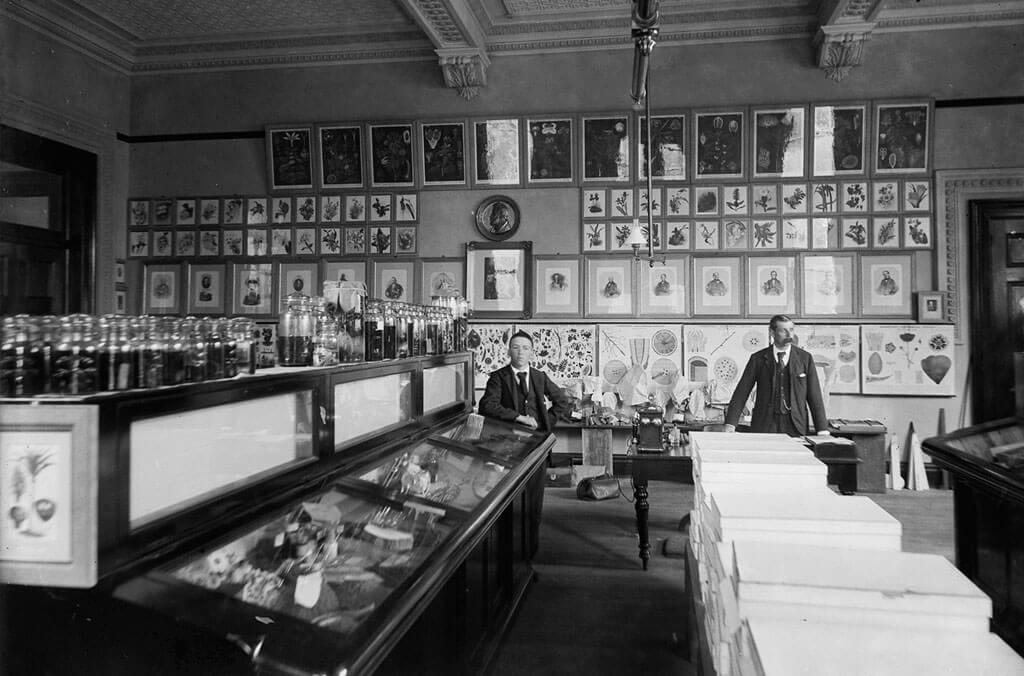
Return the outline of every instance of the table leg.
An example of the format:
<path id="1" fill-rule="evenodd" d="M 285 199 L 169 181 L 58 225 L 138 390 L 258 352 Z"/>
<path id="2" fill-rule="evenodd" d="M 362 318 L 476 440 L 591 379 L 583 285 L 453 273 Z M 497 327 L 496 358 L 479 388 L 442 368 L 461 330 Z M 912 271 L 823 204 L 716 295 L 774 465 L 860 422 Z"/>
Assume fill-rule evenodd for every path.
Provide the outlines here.
<path id="1" fill-rule="evenodd" d="M 648 519 L 649 506 L 648 499 L 648 482 L 646 476 L 638 476 L 634 474 L 633 480 L 637 531 L 639 539 L 639 554 L 644 570 L 647 570 L 651 547 L 649 542 Z"/>

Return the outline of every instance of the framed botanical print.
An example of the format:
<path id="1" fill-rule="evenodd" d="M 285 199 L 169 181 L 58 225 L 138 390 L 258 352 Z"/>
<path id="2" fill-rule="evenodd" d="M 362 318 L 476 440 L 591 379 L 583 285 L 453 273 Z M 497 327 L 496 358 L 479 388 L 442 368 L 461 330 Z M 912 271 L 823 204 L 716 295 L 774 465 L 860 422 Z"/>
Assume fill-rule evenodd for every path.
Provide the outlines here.
<path id="1" fill-rule="evenodd" d="M 710 315 L 739 316 L 741 309 L 741 299 L 743 288 L 739 257 L 694 257 L 693 262 L 693 315 Z"/>
<path id="2" fill-rule="evenodd" d="M 520 124 L 517 118 L 474 121 L 473 125 L 474 153 L 474 183 L 478 185 L 517 185 L 521 184 L 520 165 Z"/>
<path id="3" fill-rule="evenodd" d="M 747 316 L 769 316 L 779 314 L 794 314 L 796 307 L 797 285 L 795 268 L 797 263 L 795 257 L 779 256 L 750 256 L 747 260 Z"/>
<path id="4" fill-rule="evenodd" d="M 370 148 L 371 186 L 414 186 L 413 176 L 414 158 L 411 124 L 398 124 L 376 125 L 370 124 L 369 128 Z"/>
<path id="5" fill-rule="evenodd" d="M 196 232 L 191 230 L 180 230 L 174 232 L 175 238 L 175 255 L 181 257 L 190 257 L 196 255 Z"/>
<path id="6" fill-rule="evenodd" d="M 714 216 L 720 213 L 719 186 L 698 186 L 694 188 L 695 194 L 695 210 L 694 212 L 696 216 Z"/>
<path id="7" fill-rule="evenodd" d="M 527 183 L 536 184 L 560 184 L 571 183 L 575 180 L 573 170 L 575 151 L 573 118 L 566 116 L 561 117 L 529 118 L 526 121 L 526 139 Z"/>
<path id="8" fill-rule="evenodd" d="M 363 255 L 367 253 L 367 235 L 365 226 L 346 226 L 344 229 L 344 251 L 345 255 Z"/>
<path id="9" fill-rule="evenodd" d="M 367 214 L 368 212 L 370 222 L 385 222 L 394 220 L 393 199 L 393 195 L 385 193 L 371 195 L 369 198 Z"/>
<path id="10" fill-rule="evenodd" d="M 414 226 L 403 226 L 399 225 L 394 227 L 394 253 L 398 255 L 416 255 L 418 247 L 418 228 Z"/>
<path id="11" fill-rule="evenodd" d="M 181 301 L 182 273 L 182 268 L 180 264 L 147 264 L 144 271 L 143 310 L 144 314 L 181 314 L 183 305 Z"/>
<path id="12" fill-rule="evenodd" d="M 749 248 L 751 226 L 748 219 L 734 219 L 724 219 L 721 230 L 723 247 L 726 250 L 744 250 Z"/>
<path id="13" fill-rule="evenodd" d="M 875 212 L 893 212 L 898 211 L 900 205 L 899 198 L 899 185 L 898 181 L 884 180 L 877 180 L 872 183 L 872 204 L 871 209 Z"/>
<path id="14" fill-rule="evenodd" d="M 842 218 L 840 221 L 841 227 L 840 246 L 844 249 L 858 249 L 867 248 L 869 241 L 869 235 L 867 225 L 868 221 L 867 217 L 860 217 L 858 218 Z"/>
<path id="15" fill-rule="evenodd" d="M 654 181 L 685 181 L 687 176 L 686 137 L 686 117 L 684 113 L 665 115 L 652 115 L 650 121 L 650 134 L 653 139 L 651 146 L 651 176 Z M 646 155 L 648 128 L 646 116 L 640 116 L 638 122 L 638 136 L 640 140 L 637 161 L 639 180 L 645 180 L 647 176 Z"/>
<path id="16" fill-rule="evenodd" d="M 535 256 L 534 261 L 534 317 L 580 316 L 581 304 L 581 264 L 578 256 Z"/>
<path id="17" fill-rule="evenodd" d="M 392 227 L 376 225 L 369 228 L 369 253 L 376 255 L 391 255 L 394 251 L 394 236 Z"/>
<path id="18" fill-rule="evenodd" d="M 848 182 L 842 184 L 840 210 L 844 212 L 866 212 L 868 207 L 869 201 L 868 185 L 867 182 Z"/>
<path id="19" fill-rule="evenodd" d="M 322 294 L 317 280 L 318 264 L 314 262 L 308 263 L 280 263 L 278 273 L 278 298 L 284 299 L 291 294 L 296 293 L 312 297 Z"/>
<path id="20" fill-rule="evenodd" d="M 174 223 L 178 226 L 190 226 L 196 224 L 197 216 L 196 210 L 197 208 L 197 201 L 193 199 L 178 199 L 175 204 L 175 212 Z"/>
<path id="21" fill-rule="evenodd" d="M 439 258 L 424 258 L 420 260 L 421 266 L 421 277 L 420 281 L 421 297 L 421 302 L 426 305 L 430 304 L 433 297 L 456 297 L 464 293 L 464 261 L 443 257 Z"/>
<path id="22" fill-rule="evenodd" d="M 865 152 L 867 136 L 867 123 L 866 104 L 845 104 L 831 105 L 814 105 L 812 125 L 812 172 L 814 176 L 826 177 L 865 174 Z"/>
<path id="23" fill-rule="evenodd" d="M 854 254 L 834 254 L 828 255 L 807 253 L 801 255 L 802 301 L 802 314 L 806 316 L 853 316 L 855 280 L 854 275 Z"/>
<path id="24" fill-rule="evenodd" d="M 366 195 L 360 194 L 345 194 L 344 199 L 343 220 L 347 223 L 360 223 L 367 221 L 367 199 Z"/>
<path id="25" fill-rule="evenodd" d="M 275 301 L 275 289 L 272 263 L 237 263 L 232 266 L 231 314 L 257 316 L 269 316 L 276 314 L 277 308 Z"/>
<path id="26" fill-rule="evenodd" d="M 150 225 L 150 204 L 149 200 L 128 200 L 128 214 L 127 225 L 134 227 L 144 227 Z"/>
<path id="27" fill-rule="evenodd" d="M 671 217 L 690 216 L 690 186 L 670 186 L 666 188 L 666 198 L 665 202 L 666 208 L 665 214 Z"/>
<path id="28" fill-rule="evenodd" d="M 187 267 L 189 271 L 187 299 L 187 310 L 188 314 L 207 315 L 223 314 L 225 306 L 226 266 L 222 264 L 191 264 Z"/>
<path id="29" fill-rule="evenodd" d="M 932 233 L 931 220 L 930 216 L 911 215 L 903 215 L 903 245 L 907 248 L 930 248 L 932 245 Z"/>
<path id="30" fill-rule="evenodd" d="M 633 314 L 633 291 L 634 285 L 632 259 L 603 256 L 586 257 L 585 312 L 587 316 L 595 317 L 606 316 L 629 316 Z"/>
<path id="31" fill-rule="evenodd" d="M 891 216 L 876 216 L 872 218 L 871 239 L 872 248 L 878 249 L 891 248 L 899 248 L 900 244 L 900 220 L 898 216 L 893 215 Z"/>
<path id="32" fill-rule="evenodd" d="M 582 225 L 582 252 L 602 252 L 608 250 L 608 223 L 600 223 L 584 222 Z"/>
<path id="33" fill-rule="evenodd" d="M 371 262 L 373 273 L 373 287 L 371 291 L 372 296 L 380 299 L 404 302 L 411 302 L 416 298 L 415 281 L 415 261 L 408 261 L 375 260 Z"/>
<path id="34" fill-rule="evenodd" d="M 698 251 L 718 251 L 721 247 L 721 222 L 714 220 L 707 221 L 695 221 L 694 226 L 695 231 L 693 239 L 694 243 L 694 249 Z"/>
<path id="35" fill-rule="evenodd" d="M 246 210 L 245 215 L 245 223 L 250 225 L 259 224 L 264 224 L 268 222 L 268 200 L 265 198 L 247 198 L 245 206 Z"/>
<path id="36" fill-rule="evenodd" d="M 350 260 L 326 260 L 321 263 L 322 280 L 325 282 L 331 281 L 336 282 L 359 282 L 365 284 L 367 280 L 366 271 L 366 260 L 358 259 Z"/>
<path id="37" fill-rule="evenodd" d="M 835 249 L 839 248 L 838 242 L 840 225 L 838 218 L 813 218 L 811 221 L 810 248 L 815 249 Z"/>
<path id="38" fill-rule="evenodd" d="M 154 230 L 152 236 L 152 257 L 170 257 L 173 253 L 173 234 L 171 230 Z"/>
<path id="39" fill-rule="evenodd" d="M 928 171 L 930 166 L 929 152 L 932 121 L 932 102 L 891 102 L 893 103 L 875 103 L 875 127 L 874 160 L 873 167 L 876 174 L 894 174 L 923 173 Z"/>
<path id="40" fill-rule="evenodd" d="M 860 255 L 861 316 L 901 316 L 910 317 L 912 313 L 913 256 L 909 254 L 885 255 Z"/>
<path id="41" fill-rule="evenodd" d="M 246 222 L 247 213 L 243 199 L 239 198 L 225 198 L 222 203 L 223 224 L 228 225 L 239 225 Z"/>
<path id="42" fill-rule="evenodd" d="M 931 207 L 930 182 L 926 179 L 906 180 L 903 185 L 903 208 L 908 211 L 929 211 Z"/>
<path id="43" fill-rule="evenodd" d="M 692 223 L 684 221 L 667 221 L 665 227 L 665 248 L 669 251 L 687 251 L 691 249 L 692 245 Z"/>
<path id="44" fill-rule="evenodd" d="M 285 256 L 293 254 L 293 247 L 292 232 L 291 228 L 271 228 L 270 255 L 275 256 Z"/>
<path id="45" fill-rule="evenodd" d="M 244 255 L 244 240 L 243 231 L 239 229 L 223 230 L 221 234 L 222 248 L 222 255 L 233 257 Z"/>
<path id="46" fill-rule="evenodd" d="M 402 223 L 413 223 L 419 221 L 418 196 L 416 193 L 399 193 L 394 196 L 393 205 L 393 212 L 395 221 Z"/>
<path id="47" fill-rule="evenodd" d="M 782 221 L 782 228 L 780 238 L 781 247 L 784 249 L 807 249 L 809 245 L 809 220 L 806 218 L 784 218 Z"/>
<path id="48" fill-rule="evenodd" d="M 269 183 L 271 190 L 292 189 L 309 189 L 313 187 L 313 133 L 311 127 L 266 127 L 266 147 L 269 166 Z"/>
<path id="49" fill-rule="evenodd" d="M 252 257 L 261 257 L 269 254 L 269 242 L 267 228 L 250 228 L 246 230 L 246 245 L 245 247 L 246 255 Z"/>
<path id="50" fill-rule="evenodd" d="M 532 241 L 516 242 L 470 242 L 466 244 L 466 294 L 476 317 L 485 318 L 529 318 L 531 311 L 530 302 L 532 298 Z"/>
<path id="51" fill-rule="evenodd" d="M 583 117 L 582 122 L 583 181 L 629 181 L 631 177 L 631 154 L 632 150 L 630 130 L 630 120 L 628 114 L 596 117 Z"/>
<path id="52" fill-rule="evenodd" d="M 216 230 L 202 230 L 199 234 L 199 248 L 198 252 L 199 256 L 217 256 L 221 254 L 220 231 Z"/>
<path id="53" fill-rule="evenodd" d="M 152 202 L 151 224 L 155 226 L 169 226 L 173 224 L 174 210 L 174 204 L 173 200 L 167 199 L 159 199 Z"/>
<path id="54" fill-rule="evenodd" d="M 780 222 L 776 219 L 760 219 L 756 218 L 751 221 L 751 239 L 750 244 L 752 249 L 778 249 L 780 237 Z"/>
<path id="55" fill-rule="evenodd" d="M 744 177 L 744 138 L 745 116 L 743 111 L 725 111 L 721 112 L 700 112 L 695 114 L 694 135 L 694 157 L 695 167 L 694 178 L 699 179 L 711 179 L 740 178 Z"/>
<path id="56" fill-rule="evenodd" d="M 270 200 L 272 218 L 272 222 L 276 224 L 288 224 L 292 222 L 294 217 L 293 201 L 291 197 L 275 197 Z"/>
<path id="57" fill-rule="evenodd" d="M 778 191 L 778 186 L 774 184 L 766 185 L 754 185 L 752 188 L 752 214 L 756 216 L 765 216 L 777 214 L 779 212 Z"/>
<path id="58" fill-rule="evenodd" d="M 785 184 L 781 186 L 782 214 L 803 214 L 808 212 L 808 196 L 807 192 L 808 188 L 807 184 Z"/>
<path id="59" fill-rule="evenodd" d="M 319 187 L 324 188 L 358 188 L 364 186 L 362 129 L 360 125 L 324 125 L 317 127 L 317 134 L 319 166 Z"/>
<path id="60" fill-rule="evenodd" d="M 611 251 L 623 253 L 632 253 L 632 247 L 629 241 L 633 231 L 633 222 L 614 222 L 610 224 L 609 246 Z"/>
<path id="61" fill-rule="evenodd" d="M 421 160 L 421 173 L 424 187 L 465 185 L 467 183 L 466 156 L 465 121 L 439 121 L 419 124 L 419 156 Z"/>
<path id="62" fill-rule="evenodd" d="M 828 214 L 837 212 L 839 210 L 838 199 L 838 186 L 834 183 L 813 183 L 811 190 L 811 209 L 813 214 Z"/>
<path id="63" fill-rule="evenodd" d="M 321 227 L 319 231 L 319 250 L 321 255 L 343 255 L 343 242 L 342 229 L 338 227 Z"/>
<path id="64" fill-rule="evenodd" d="M 609 191 L 610 195 L 609 210 L 610 216 L 614 218 L 633 218 L 635 211 L 634 205 L 636 196 L 634 189 L 624 188 L 614 188 Z"/>
<path id="65" fill-rule="evenodd" d="M 654 187 L 649 197 L 647 188 L 640 188 L 638 194 L 638 214 L 642 217 L 647 217 L 649 210 L 652 216 L 658 217 L 662 215 L 663 205 L 663 190 L 659 187 Z"/>
<path id="66" fill-rule="evenodd" d="M 688 316 L 689 280 L 689 255 L 666 255 L 663 265 L 641 266 L 638 271 L 639 281 L 639 307 L 638 316 L 645 318 L 663 317 L 672 318 Z"/>
<path id="67" fill-rule="evenodd" d="M 723 187 L 722 211 L 725 216 L 740 216 L 748 214 L 750 210 L 749 193 L 749 188 L 745 185 L 734 185 Z"/>
<path id="68" fill-rule="evenodd" d="M 608 216 L 607 205 L 607 190 L 603 188 L 590 189 L 586 188 L 581 190 L 581 210 L 583 219 L 592 218 L 604 218 Z"/>
<path id="69" fill-rule="evenodd" d="M 304 256 L 317 254 L 317 236 L 315 227 L 307 228 L 295 228 L 293 235 L 293 250 L 294 254 Z"/>
<path id="70" fill-rule="evenodd" d="M 788 106 L 780 108 L 760 109 L 752 111 L 754 125 L 752 164 L 752 173 L 754 177 L 774 176 L 779 177 L 801 177 L 805 175 L 806 108 L 802 106 Z"/>

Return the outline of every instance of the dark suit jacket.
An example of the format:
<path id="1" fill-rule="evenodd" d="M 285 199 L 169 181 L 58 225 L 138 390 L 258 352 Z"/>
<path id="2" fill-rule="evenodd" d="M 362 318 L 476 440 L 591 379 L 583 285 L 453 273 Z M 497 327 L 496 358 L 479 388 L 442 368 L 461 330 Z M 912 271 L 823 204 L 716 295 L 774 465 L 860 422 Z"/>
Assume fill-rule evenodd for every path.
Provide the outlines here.
<path id="1" fill-rule="evenodd" d="M 810 353 L 793 345 L 790 350 L 790 357 L 786 367 L 789 373 L 791 418 L 796 428 L 807 433 L 829 429 L 817 373 Z M 774 346 L 770 346 L 751 355 L 728 406 L 725 422 L 735 425 L 738 421 L 745 403 L 755 385 L 757 389 L 751 423 L 751 432 L 767 432 L 773 413 L 771 409 L 771 395 L 775 365 Z M 814 422 L 814 429 L 808 427 L 808 407 Z"/>
<path id="2" fill-rule="evenodd" d="M 485 391 L 478 404 L 478 410 L 483 415 L 513 422 L 517 417 L 521 395 L 512 365 L 508 365 L 491 373 L 488 380 Z M 570 407 L 570 403 L 562 391 L 544 372 L 531 367 L 529 378 L 530 393 L 537 396 L 537 421 L 539 430 L 550 431 L 559 418 L 567 417 Z M 552 403 L 550 411 L 543 404 L 543 398 L 545 394 Z"/>

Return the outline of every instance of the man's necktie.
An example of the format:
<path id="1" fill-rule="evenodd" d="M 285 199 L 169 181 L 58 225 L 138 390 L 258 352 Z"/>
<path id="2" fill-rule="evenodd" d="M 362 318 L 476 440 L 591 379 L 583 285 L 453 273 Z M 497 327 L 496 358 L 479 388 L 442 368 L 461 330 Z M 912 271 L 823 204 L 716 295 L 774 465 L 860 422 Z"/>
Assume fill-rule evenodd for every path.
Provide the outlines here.
<path id="1" fill-rule="evenodd" d="M 785 373 L 784 352 L 777 352 L 777 360 L 776 381 L 778 384 L 778 395 L 779 412 L 786 412 L 790 409 L 786 402 L 785 381 L 784 375 Z"/>
<path id="2" fill-rule="evenodd" d="M 527 402 L 529 391 L 528 392 L 527 376 L 527 372 L 518 372 L 517 375 L 519 388 L 521 396 L 521 413 L 525 414 L 527 407 Z"/>

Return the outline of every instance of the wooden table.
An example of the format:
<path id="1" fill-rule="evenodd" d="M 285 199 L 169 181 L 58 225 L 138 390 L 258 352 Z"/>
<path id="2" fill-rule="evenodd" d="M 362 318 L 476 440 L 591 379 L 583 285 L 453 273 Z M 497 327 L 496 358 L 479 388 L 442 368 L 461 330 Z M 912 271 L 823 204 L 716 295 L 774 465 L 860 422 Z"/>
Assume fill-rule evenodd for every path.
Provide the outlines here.
<path id="1" fill-rule="evenodd" d="M 649 504 L 648 483 L 650 476 L 658 474 L 658 467 L 666 463 L 685 463 L 684 474 L 691 478 L 688 483 L 692 483 L 692 458 L 684 453 L 684 447 L 674 447 L 661 453 L 646 453 L 630 454 L 626 457 L 633 483 L 637 531 L 639 539 L 639 556 L 642 562 L 643 569 L 647 570 L 650 557 L 650 547 L 648 523 Z"/>

